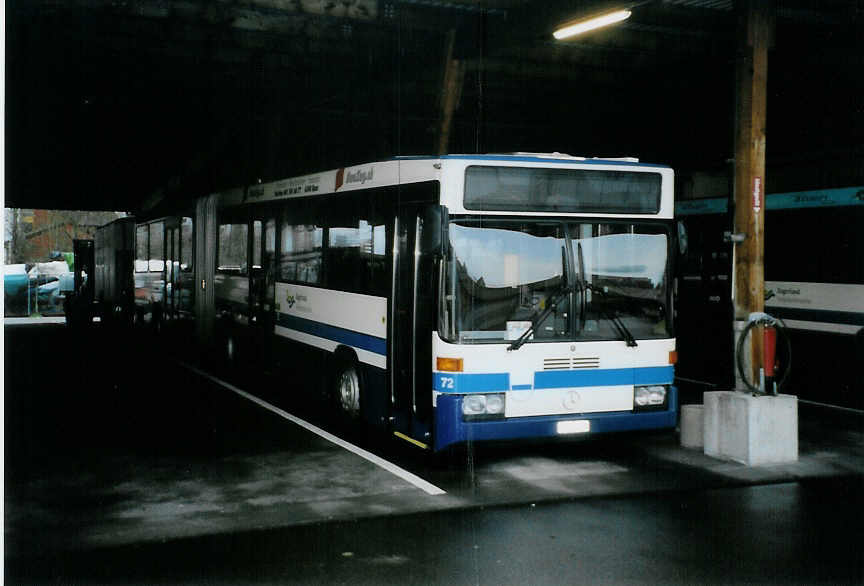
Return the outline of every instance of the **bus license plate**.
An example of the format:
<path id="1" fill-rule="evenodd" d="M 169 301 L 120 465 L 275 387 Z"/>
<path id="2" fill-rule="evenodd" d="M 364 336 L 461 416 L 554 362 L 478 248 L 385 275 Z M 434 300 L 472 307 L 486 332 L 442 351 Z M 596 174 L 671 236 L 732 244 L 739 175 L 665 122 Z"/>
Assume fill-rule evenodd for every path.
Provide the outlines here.
<path id="1" fill-rule="evenodd" d="M 587 433 L 590 432 L 590 420 L 575 420 L 573 421 L 561 421 L 556 423 L 556 430 L 559 435 L 583 433 Z"/>

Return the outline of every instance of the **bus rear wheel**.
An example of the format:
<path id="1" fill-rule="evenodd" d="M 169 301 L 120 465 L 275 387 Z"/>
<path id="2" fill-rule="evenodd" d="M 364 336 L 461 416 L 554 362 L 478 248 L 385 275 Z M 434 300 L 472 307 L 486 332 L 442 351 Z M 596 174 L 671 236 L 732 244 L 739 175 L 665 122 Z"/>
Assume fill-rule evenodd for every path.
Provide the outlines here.
<path id="1" fill-rule="evenodd" d="M 361 391 L 361 383 L 360 376 L 356 362 L 341 361 L 336 370 L 333 393 L 337 409 L 342 418 L 349 421 L 357 421 L 360 417 Z"/>

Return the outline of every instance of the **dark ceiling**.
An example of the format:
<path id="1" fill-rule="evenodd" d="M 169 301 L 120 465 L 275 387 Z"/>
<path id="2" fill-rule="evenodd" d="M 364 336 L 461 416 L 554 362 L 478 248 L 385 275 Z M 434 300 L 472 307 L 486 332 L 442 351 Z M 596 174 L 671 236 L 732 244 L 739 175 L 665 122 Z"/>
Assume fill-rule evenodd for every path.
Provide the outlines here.
<path id="1" fill-rule="evenodd" d="M 556 23 L 621 2 L 514 0 L 9 0 L 6 4 L 6 207 L 157 211 L 219 189 L 398 155 L 435 153 L 439 141 L 442 86 L 448 52 L 464 66 L 464 80 L 449 139 L 449 152 L 559 151 L 591 156 L 631 156 L 671 164 L 682 171 L 723 171 L 732 151 L 736 20 L 732 0 L 662 0 L 636 7 L 630 21 L 571 42 L 553 42 L 550 32 Z M 863 179 L 864 132 L 864 0 L 777 0 L 777 30 L 769 65 L 768 141 L 770 190 L 773 175 L 803 190 Z"/>

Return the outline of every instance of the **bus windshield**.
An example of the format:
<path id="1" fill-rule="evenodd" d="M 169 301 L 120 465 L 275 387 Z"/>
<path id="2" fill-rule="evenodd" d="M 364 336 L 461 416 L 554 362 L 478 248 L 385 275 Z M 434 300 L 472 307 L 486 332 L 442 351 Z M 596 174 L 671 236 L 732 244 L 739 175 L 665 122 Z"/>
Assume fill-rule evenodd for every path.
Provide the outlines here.
<path id="1" fill-rule="evenodd" d="M 575 223 L 529 220 L 465 219 L 452 221 L 449 231 L 451 255 L 446 265 L 440 317 L 442 337 L 458 343 L 499 343 L 517 340 L 528 331 L 525 341 L 583 341 L 657 339 L 671 337 L 668 309 L 668 257 L 669 238 L 663 224 L 582 221 Z"/>

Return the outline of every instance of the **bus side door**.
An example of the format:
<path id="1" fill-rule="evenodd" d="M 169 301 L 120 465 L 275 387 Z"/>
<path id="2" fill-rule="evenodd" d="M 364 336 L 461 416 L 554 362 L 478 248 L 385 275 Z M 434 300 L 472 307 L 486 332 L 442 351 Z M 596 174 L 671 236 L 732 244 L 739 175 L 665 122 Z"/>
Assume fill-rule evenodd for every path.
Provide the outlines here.
<path id="1" fill-rule="evenodd" d="M 178 309 L 178 299 L 179 295 L 178 291 L 180 284 L 179 278 L 180 236 L 179 222 L 172 218 L 172 221 L 166 223 L 166 252 L 165 256 L 166 262 L 165 268 L 166 272 L 166 277 L 164 303 L 164 313 L 167 318 L 174 319 L 177 317 Z"/>
<path id="2" fill-rule="evenodd" d="M 275 319 L 275 287 L 276 255 L 276 225 L 275 216 L 264 214 L 256 214 L 253 218 L 250 232 L 252 240 L 249 282 L 250 323 L 256 327 L 255 335 L 265 338 L 274 331 Z M 270 339 L 260 339 L 261 345 L 266 346 Z"/>
<path id="3" fill-rule="evenodd" d="M 418 238 L 422 233 L 422 215 L 423 205 L 410 203 L 399 205 L 395 226 L 393 304 L 391 315 L 391 397 L 394 420 L 394 430 L 428 445 L 431 435 L 432 391 L 431 360 L 435 307 L 432 298 L 432 279 L 434 262 L 431 258 L 420 255 Z"/>

